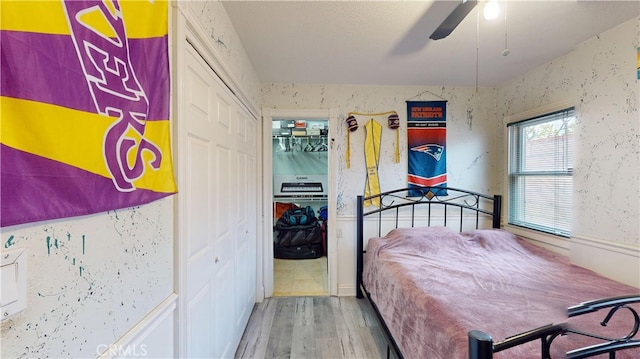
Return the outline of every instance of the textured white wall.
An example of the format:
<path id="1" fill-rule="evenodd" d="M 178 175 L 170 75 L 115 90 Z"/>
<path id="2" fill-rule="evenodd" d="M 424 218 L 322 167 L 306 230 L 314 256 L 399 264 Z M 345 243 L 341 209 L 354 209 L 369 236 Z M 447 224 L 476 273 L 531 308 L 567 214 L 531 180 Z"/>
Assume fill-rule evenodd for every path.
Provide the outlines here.
<path id="1" fill-rule="evenodd" d="M 628 284 L 640 287 L 640 119 L 639 110 L 640 82 L 637 78 L 637 53 L 640 40 L 640 18 L 636 18 L 607 31 L 581 44 L 572 52 L 548 63 L 498 89 L 498 117 L 502 118 L 569 100 L 575 104 L 577 119 L 576 161 L 574 174 L 572 237 L 566 249 L 572 262 Z"/>
<path id="2" fill-rule="evenodd" d="M 574 180 L 574 215 L 572 233 L 577 236 L 638 246 L 640 242 L 640 209 L 640 120 L 638 107 L 639 85 L 637 78 L 637 51 L 639 44 L 639 19 L 634 19 L 584 42 L 573 52 L 550 62 L 498 89 L 498 110 L 501 118 L 569 99 L 575 100 L 576 113 L 578 118 Z"/>
<path id="3" fill-rule="evenodd" d="M 396 111 L 401 119 L 400 138 L 400 163 L 394 163 L 396 137 L 394 132 L 387 127 L 387 115 L 374 117 L 383 127 L 379 172 L 380 182 L 382 191 L 406 186 L 407 164 L 406 100 L 447 100 L 447 165 L 449 186 L 465 188 L 487 193 L 500 193 L 502 185 L 499 163 L 501 147 L 495 136 L 501 135 L 500 123 L 495 120 L 495 90 L 481 88 L 477 96 L 474 88 L 383 86 L 302 85 L 296 84 L 265 84 L 262 91 L 263 107 L 289 109 L 335 109 L 339 115 L 339 125 L 331 129 L 330 139 L 339 157 L 337 192 L 338 196 L 337 206 L 338 216 L 355 214 L 355 197 L 363 193 L 366 173 L 364 158 L 364 125 L 371 117 L 357 116 L 359 129 L 351 134 L 350 142 L 351 154 L 351 167 L 346 167 L 347 128 L 344 121 L 349 112 L 374 113 Z M 472 109 L 472 126 L 468 126 L 467 109 Z"/>
<path id="4" fill-rule="evenodd" d="M 235 30 L 221 2 L 217 1 L 190 1 L 180 1 L 178 4 L 191 14 L 201 29 L 209 35 L 212 49 L 229 72 L 246 97 L 250 108 L 258 116 L 261 104 L 259 80 Z"/>
<path id="5" fill-rule="evenodd" d="M 22 313 L 2 322 L 2 345 L 0 354 L 1 358 L 95 357 L 129 330 L 157 305 L 173 292 L 173 199 L 169 197 L 147 205 L 88 216 L 2 228 L 2 248 L 25 248 L 28 262 L 27 307 Z"/>

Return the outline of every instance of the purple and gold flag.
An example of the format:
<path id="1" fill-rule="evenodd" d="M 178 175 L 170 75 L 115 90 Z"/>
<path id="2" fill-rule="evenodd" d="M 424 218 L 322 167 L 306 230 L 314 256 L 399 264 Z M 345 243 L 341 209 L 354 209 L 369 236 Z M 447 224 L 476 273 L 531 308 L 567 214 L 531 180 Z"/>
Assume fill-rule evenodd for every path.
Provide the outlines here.
<path id="1" fill-rule="evenodd" d="M 168 55 L 168 3 L 164 1 L 2 1 L 0 26 L 1 74 L 0 102 L 1 128 L 0 169 L 1 227 L 43 220 L 83 215 L 148 203 L 176 192 L 170 145 L 170 81 Z"/>

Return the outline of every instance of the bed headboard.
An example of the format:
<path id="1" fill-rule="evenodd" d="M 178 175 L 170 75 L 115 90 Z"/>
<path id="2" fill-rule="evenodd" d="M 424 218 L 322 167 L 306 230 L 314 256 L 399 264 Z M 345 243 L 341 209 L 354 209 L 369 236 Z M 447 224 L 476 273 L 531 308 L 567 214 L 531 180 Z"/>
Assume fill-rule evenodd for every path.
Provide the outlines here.
<path id="1" fill-rule="evenodd" d="M 404 188 L 390 191 L 367 197 L 361 195 L 357 196 L 357 227 L 356 231 L 357 243 L 357 276 L 356 280 L 357 298 L 362 298 L 363 294 L 361 289 L 364 254 L 365 232 L 369 238 L 372 234 L 378 236 L 384 235 L 391 229 L 400 227 L 431 226 L 456 226 L 461 233 L 465 228 L 464 224 L 470 225 L 476 229 L 485 227 L 500 228 L 501 196 L 497 195 L 492 196 L 466 190 L 448 187 L 433 186 L 435 187 L 420 187 Z M 368 201 L 375 203 L 379 201 L 380 205 L 364 207 Z M 368 227 L 375 226 L 372 232 L 365 230 L 365 222 Z"/>

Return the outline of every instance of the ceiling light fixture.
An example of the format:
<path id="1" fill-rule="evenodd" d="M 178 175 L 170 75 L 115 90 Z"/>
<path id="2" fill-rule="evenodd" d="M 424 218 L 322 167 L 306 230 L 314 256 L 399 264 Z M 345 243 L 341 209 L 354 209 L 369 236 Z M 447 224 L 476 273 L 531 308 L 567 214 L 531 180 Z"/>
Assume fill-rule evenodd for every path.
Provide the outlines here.
<path id="1" fill-rule="evenodd" d="M 493 0 L 490 0 L 485 4 L 483 12 L 484 18 L 487 20 L 491 20 L 496 19 L 499 13 L 499 6 L 497 2 Z"/>

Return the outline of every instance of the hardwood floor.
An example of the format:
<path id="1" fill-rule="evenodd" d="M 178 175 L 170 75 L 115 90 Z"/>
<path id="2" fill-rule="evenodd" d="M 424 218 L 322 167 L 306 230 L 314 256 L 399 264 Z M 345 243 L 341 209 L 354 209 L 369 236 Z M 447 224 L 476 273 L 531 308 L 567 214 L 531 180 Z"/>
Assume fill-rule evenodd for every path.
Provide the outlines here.
<path id="1" fill-rule="evenodd" d="M 325 297 L 277 297 L 269 298 L 255 306 L 236 353 L 235 358 L 302 358 L 306 359 L 319 358 L 387 358 L 387 349 L 383 333 L 372 310 L 364 300 L 359 300 L 354 297 Z"/>

